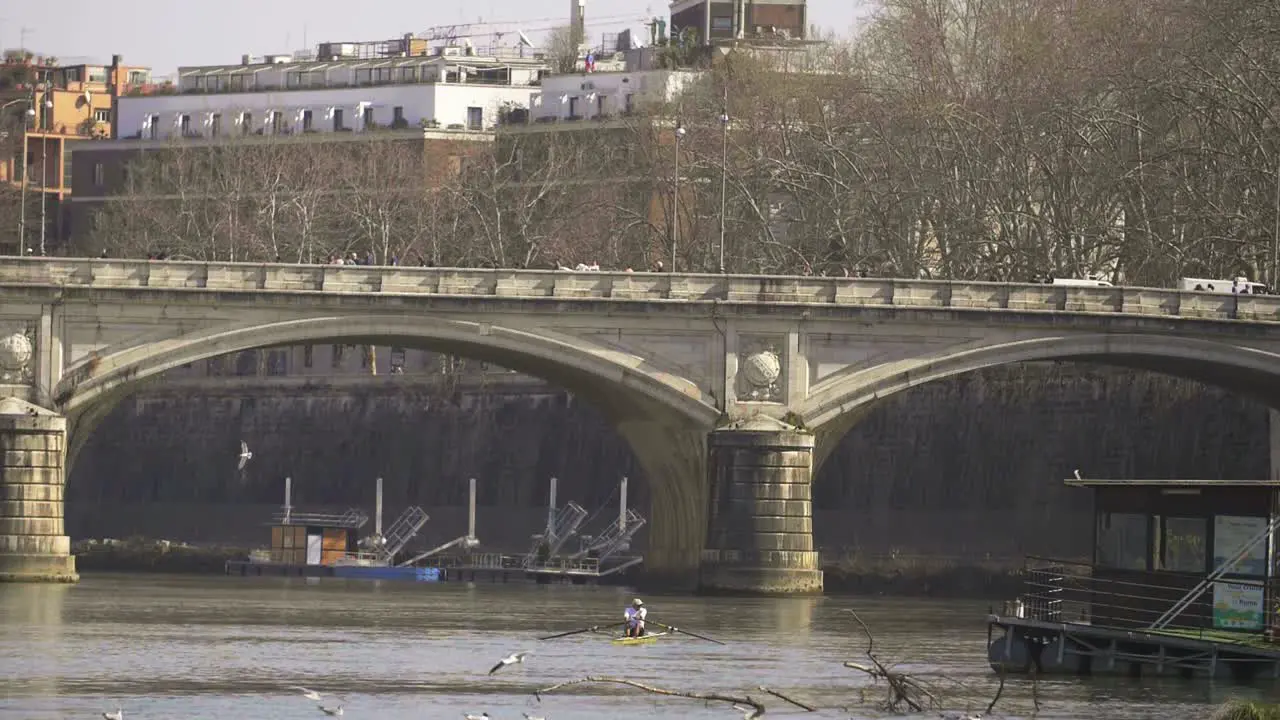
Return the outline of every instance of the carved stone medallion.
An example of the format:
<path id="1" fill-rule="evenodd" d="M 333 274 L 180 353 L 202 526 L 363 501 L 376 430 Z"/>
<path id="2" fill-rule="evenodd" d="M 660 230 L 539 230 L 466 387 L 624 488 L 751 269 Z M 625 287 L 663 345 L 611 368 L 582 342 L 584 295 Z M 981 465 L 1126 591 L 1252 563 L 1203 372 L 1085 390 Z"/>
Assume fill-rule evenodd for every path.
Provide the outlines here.
<path id="1" fill-rule="evenodd" d="M 7 328 L 0 331 L 0 383 L 13 384 L 29 384 L 33 377 L 33 364 L 35 349 L 29 330 Z"/>
<path id="2" fill-rule="evenodd" d="M 785 375 L 785 366 L 781 350 L 784 338 L 756 338 L 743 336 L 739 340 L 739 359 L 736 383 L 736 393 L 739 401 L 753 402 L 783 402 L 783 379 Z"/>

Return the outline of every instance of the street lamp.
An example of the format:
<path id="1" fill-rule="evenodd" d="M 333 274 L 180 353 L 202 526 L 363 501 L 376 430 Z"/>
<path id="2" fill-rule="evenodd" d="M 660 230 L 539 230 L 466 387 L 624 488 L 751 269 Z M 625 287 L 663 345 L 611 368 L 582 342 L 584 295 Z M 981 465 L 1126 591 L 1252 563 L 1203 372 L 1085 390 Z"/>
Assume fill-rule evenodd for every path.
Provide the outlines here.
<path id="1" fill-rule="evenodd" d="M 26 255 L 25 220 L 26 206 L 25 202 L 28 180 L 28 171 L 27 154 L 28 148 L 27 131 L 28 123 L 37 116 L 31 98 L 19 98 L 3 105 L 0 109 L 22 102 L 26 102 L 28 107 L 24 114 L 23 130 L 22 167 L 22 177 L 20 195 L 19 235 L 19 256 Z"/>
<path id="2" fill-rule="evenodd" d="M 672 208 L 672 221 L 671 262 L 671 273 L 676 272 L 677 249 L 679 221 L 678 209 L 679 205 L 679 172 L 680 144 L 687 130 L 678 122 L 674 132 L 675 138 L 674 181 Z"/>
<path id="3" fill-rule="evenodd" d="M 719 273 L 724 275 L 726 271 L 725 262 L 725 247 L 727 176 L 727 151 L 729 120 L 729 116 L 727 112 L 727 88 L 725 94 L 725 104 L 720 115 L 720 119 L 722 127 L 722 175 L 720 204 Z"/>
<path id="4" fill-rule="evenodd" d="M 43 132 L 41 136 L 41 179 L 40 198 L 41 224 L 39 250 L 42 257 L 46 256 L 46 232 L 47 228 L 46 207 L 46 197 L 48 158 L 47 159 L 48 145 L 47 129 L 51 125 L 50 112 L 55 105 L 49 96 L 48 74 L 46 70 L 43 95 L 44 99 L 43 105 L 45 109 L 41 124 Z"/>

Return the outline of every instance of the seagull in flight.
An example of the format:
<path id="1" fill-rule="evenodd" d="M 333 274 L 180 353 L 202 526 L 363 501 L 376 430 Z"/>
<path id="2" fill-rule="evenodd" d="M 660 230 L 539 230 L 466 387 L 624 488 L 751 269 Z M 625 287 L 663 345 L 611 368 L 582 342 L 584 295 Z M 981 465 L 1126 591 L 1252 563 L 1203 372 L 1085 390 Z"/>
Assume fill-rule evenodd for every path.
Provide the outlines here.
<path id="1" fill-rule="evenodd" d="M 241 452 L 240 450 L 238 465 L 238 470 L 243 470 L 246 466 L 248 461 L 253 457 L 253 453 L 249 449 L 246 442 L 242 440 L 240 444 Z"/>
<path id="2" fill-rule="evenodd" d="M 123 710 L 119 708 L 114 712 L 103 712 L 102 717 L 106 720 L 123 720 Z"/>
<path id="3" fill-rule="evenodd" d="M 524 659 L 531 651 L 523 651 L 509 655 L 501 660 L 489 670 L 488 674 L 493 674 L 507 666 L 514 664 L 524 663 Z"/>
<path id="4" fill-rule="evenodd" d="M 335 708 L 331 708 L 320 705 L 316 706 L 324 713 L 330 716 L 342 716 L 344 713 L 344 707 L 340 704 Z"/>
<path id="5" fill-rule="evenodd" d="M 304 697 L 310 700 L 318 702 L 322 700 L 323 696 L 322 694 L 301 686 L 293 686 L 293 689 L 300 690 Z"/>

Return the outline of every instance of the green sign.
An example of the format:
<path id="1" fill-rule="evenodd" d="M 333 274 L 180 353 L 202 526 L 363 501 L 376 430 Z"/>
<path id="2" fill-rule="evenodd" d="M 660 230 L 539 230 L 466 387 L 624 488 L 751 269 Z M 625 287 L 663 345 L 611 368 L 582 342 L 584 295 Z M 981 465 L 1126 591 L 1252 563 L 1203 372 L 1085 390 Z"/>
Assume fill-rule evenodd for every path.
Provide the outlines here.
<path id="1" fill-rule="evenodd" d="M 1263 630 L 1265 617 L 1264 591 L 1261 585 L 1225 582 L 1214 582 L 1214 593 L 1213 618 L 1215 629 Z"/>

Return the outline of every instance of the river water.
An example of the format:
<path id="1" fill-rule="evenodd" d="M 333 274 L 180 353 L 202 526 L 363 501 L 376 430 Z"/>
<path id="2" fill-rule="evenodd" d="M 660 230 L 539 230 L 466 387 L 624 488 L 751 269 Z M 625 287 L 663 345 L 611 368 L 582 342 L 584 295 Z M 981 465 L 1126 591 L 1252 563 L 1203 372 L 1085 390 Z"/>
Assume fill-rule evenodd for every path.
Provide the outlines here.
<path id="1" fill-rule="evenodd" d="M 124 708 L 126 718 L 245 718 L 257 720 L 325 717 L 291 685 L 340 695 L 348 718 L 461 718 L 465 712 L 519 720 L 524 713 L 553 720 L 616 718 L 739 718 L 729 705 L 664 699 L 619 687 L 580 687 L 534 699 L 536 689 L 589 674 L 616 676 L 675 689 L 740 693 L 766 685 L 829 710 L 808 714 L 770 700 L 767 717 L 874 718 L 880 691 L 840 662 L 859 659 L 865 644 L 847 609 L 855 609 L 875 634 L 881 659 L 903 662 L 905 670 L 948 677 L 941 684 L 954 709 L 983 709 L 997 684 L 985 661 L 986 603 L 879 598 L 743 599 L 646 596 L 650 617 L 728 642 L 722 646 L 687 638 L 634 647 L 614 647 L 600 634 L 537 642 L 535 637 L 617 619 L 632 595 L 623 589 L 554 586 L 381 583 L 338 580 L 91 574 L 74 586 L 0 585 L 0 719 L 99 718 L 102 711 Z M 1243 688 L 1180 680 L 1053 679 L 1039 683 L 1040 718 L 1207 718 L 1211 707 L 1231 695 L 1275 699 L 1271 687 Z M 1029 682 L 1011 680 L 996 711 L 1008 717 L 1030 717 L 1033 709 Z M 526 663 L 490 676 L 487 670 L 506 653 L 533 650 Z"/>

